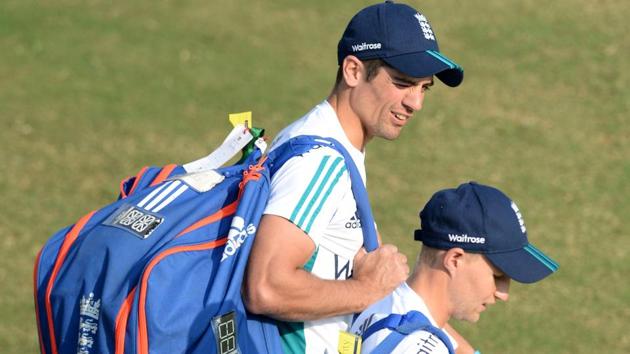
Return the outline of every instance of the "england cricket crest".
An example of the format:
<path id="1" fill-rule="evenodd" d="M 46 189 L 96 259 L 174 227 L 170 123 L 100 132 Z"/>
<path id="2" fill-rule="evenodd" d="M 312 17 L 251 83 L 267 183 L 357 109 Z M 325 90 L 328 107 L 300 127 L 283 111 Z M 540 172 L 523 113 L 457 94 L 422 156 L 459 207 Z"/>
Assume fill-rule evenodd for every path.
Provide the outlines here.
<path id="1" fill-rule="evenodd" d="M 94 298 L 94 293 L 90 293 L 88 297 L 84 296 L 81 298 L 79 306 L 80 306 L 79 327 L 77 348 L 77 354 L 90 354 L 94 344 L 94 340 L 98 327 L 98 321 L 100 312 L 101 300 Z"/>

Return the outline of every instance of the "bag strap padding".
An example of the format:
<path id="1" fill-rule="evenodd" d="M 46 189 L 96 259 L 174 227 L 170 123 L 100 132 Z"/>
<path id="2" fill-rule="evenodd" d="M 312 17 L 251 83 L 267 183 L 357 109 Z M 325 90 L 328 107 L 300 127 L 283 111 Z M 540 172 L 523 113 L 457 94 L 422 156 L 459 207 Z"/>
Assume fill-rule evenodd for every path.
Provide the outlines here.
<path id="1" fill-rule="evenodd" d="M 418 311 L 410 311 L 405 314 L 391 314 L 369 326 L 362 336 L 363 342 L 373 334 L 381 330 L 386 328 L 392 331 L 378 346 L 371 351 L 372 354 L 391 354 L 398 344 L 408 335 L 420 330 L 426 331 L 438 337 L 444 344 L 447 348 L 450 354 L 454 354 L 454 350 L 450 340 L 443 330 L 432 325 L 428 318 L 423 314 Z"/>

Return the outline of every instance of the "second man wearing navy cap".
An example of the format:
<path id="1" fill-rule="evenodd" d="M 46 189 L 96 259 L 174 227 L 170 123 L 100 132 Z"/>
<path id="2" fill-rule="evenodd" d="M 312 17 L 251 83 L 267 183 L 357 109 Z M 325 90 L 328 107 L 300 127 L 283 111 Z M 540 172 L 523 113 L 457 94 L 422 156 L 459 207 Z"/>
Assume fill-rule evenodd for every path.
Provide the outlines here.
<path id="1" fill-rule="evenodd" d="M 321 147 L 287 161 L 272 177 L 270 197 L 259 226 L 249 261 L 244 291 L 247 306 L 250 311 L 276 319 L 282 337 L 285 353 L 337 353 L 339 341 L 349 329 L 352 314 L 360 311 L 390 293 L 406 279 L 409 270 L 405 257 L 392 245 L 385 245 L 368 254 L 361 250 L 363 237 L 349 176 L 341 155 L 331 148 Z M 434 31 L 424 14 L 406 5 L 386 2 L 364 8 L 353 17 L 339 41 L 337 55 L 339 67 L 336 82 L 330 95 L 308 113 L 280 132 L 273 143 L 271 149 L 297 135 L 315 135 L 334 138 L 342 144 L 349 153 L 365 181 L 364 157 L 366 145 L 373 138 L 396 139 L 415 113 L 421 110 L 426 92 L 434 82 L 434 76 L 450 87 L 458 86 L 464 78 L 462 68 L 440 53 Z"/>
<path id="2" fill-rule="evenodd" d="M 445 189 L 434 194 L 420 214 L 422 228 L 415 232 L 415 239 L 423 243 L 414 271 L 405 284 L 396 289 L 391 295 L 371 306 L 358 317 L 351 330 L 363 338 L 363 353 L 452 353 L 456 342 L 441 329 L 450 318 L 472 322 L 476 322 L 484 310 L 498 300 L 508 301 L 510 279 L 523 283 L 534 283 L 557 271 L 558 265 L 546 255 L 529 243 L 522 215 L 515 203 L 497 188 L 471 182 L 454 189 Z"/>

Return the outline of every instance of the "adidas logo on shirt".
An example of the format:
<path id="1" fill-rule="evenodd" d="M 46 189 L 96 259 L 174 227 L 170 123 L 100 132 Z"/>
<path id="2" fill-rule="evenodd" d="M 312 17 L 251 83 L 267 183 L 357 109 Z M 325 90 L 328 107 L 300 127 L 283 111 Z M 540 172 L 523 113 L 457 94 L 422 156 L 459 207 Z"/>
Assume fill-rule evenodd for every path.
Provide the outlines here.
<path id="1" fill-rule="evenodd" d="M 345 228 L 348 229 L 356 229 L 361 228 L 361 221 L 359 217 L 358 212 L 355 212 L 355 213 L 345 225 Z"/>

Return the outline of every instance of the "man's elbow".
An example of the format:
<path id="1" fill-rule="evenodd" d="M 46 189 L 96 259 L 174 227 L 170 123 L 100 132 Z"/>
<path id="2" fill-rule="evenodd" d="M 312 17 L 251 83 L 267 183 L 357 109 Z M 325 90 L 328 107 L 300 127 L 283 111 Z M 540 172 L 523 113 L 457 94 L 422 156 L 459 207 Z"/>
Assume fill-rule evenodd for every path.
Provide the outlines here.
<path id="1" fill-rule="evenodd" d="M 274 301 L 276 298 L 270 287 L 260 282 L 245 282 L 243 290 L 243 300 L 247 310 L 255 314 L 270 315 L 274 314 Z"/>

